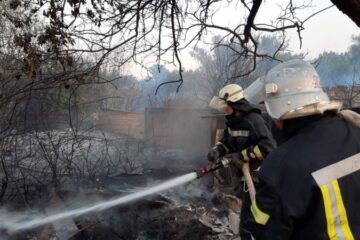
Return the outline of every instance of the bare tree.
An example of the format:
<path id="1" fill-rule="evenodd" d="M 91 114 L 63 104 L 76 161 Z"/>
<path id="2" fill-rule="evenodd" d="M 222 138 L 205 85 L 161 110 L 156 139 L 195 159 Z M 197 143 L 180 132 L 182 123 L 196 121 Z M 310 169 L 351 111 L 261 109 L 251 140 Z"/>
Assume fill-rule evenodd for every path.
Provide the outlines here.
<path id="1" fill-rule="evenodd" d="M 125 57 L 117 64 L 122 65 L 130 60 L 143 65 L 143 57 L 152 56 L 159 64 L 163 61 L 173 63 L 179 68 L 178 79 L 168 81 L 177 83 L 181 86 L 183 78 L 182 74 L 183 68 L 179 53 L 191 44 L 195 44 L 203 39 L 207 32 L 213 30 L 222 32 L 222 39 L 215 44 L 223 44 L 225 40 L 232 43 L 228 47 L 234 54 L 240 57 L 245 56 L 253 62 L 251 68 L 240 72 L 237 77 L 247 75 L 256 68 L 256 61 L 258 57 L 276 59 L 276 54 L 259 53 L 257 35 L 261 33 L 268 33 L 283 32 L 292 28 L 297 30 L 301 41 L 300 33 L 303 29 L 305 24 L 315 13 L 304 19 L 299 19 L 294 12 L 307 6 L 302 3 L 297 5 L 292 0 L 284 7 L 282 13 L 274 22 L 264 23 L 256 22 L 256 16 L 263 3 L 263 0 L 245 1 L 239 0 L 231 1 L 203 0 L 199 1 L 151 0 L 128 0 L 124 1 L 96 0 L 90 2 L 63 0 L 59 1 L 49 0 L 29 0 L 25 2 L 14 0 L 8 1 L 12 10 L 5 12 L 5 16 L 16 26 L 20 29 L 25 29 L 39 19 L 45 19 L 49 21 L 41 32 L 35 35 L 21 32 L 16 35 L 17 43 L 24 51 L 29 64 L 26 68 L 27 71 L 38 69 L 38 64 L 51 59 L 58 63 L 63 73 L 61 77 L 64 81 L 70 77 L 80 82 L 84 72 L 79 73 L 73 69 L 74 62 L 78 62 L 87 53 L 97 54 L 87 73 L 95 71 L 114 51 L 121 51 Z M 239 18 L 234 26 L 229 27 L 216 24 L 213 20 L 220 12 L 216 10 L 224 4 L 239 6 L 239 11 L 245 11 L 245 18 Z M 26 9 L 21 17 L 16 17 L 11 13 L 20 9 Z M 34 70 L 30 74 L 35 75 Z M 32 43 L 36 42 L 36 46 Z"/>
<path id="2" fill-rule="evenodd" d="M 178 82 L 177 91 L 183 82 L 183 67 L 180 55 L 181 51 L 190 46 L 206 40 L 206 34 L 210 31 L 215 31 L 221 35 L 212 44 L 215 51 L 226 48 L 227 53 L 222 56 L 218 65 L 227 65 L 213 73 L 220 85 L 248 75 L 255 70 L 259 59 L 268 59 L 279 60 L 278 55 L 283 45 L 273 52 L 259 51 L 259 36 L 263 33 L 276 34 L 280 33 L 285 44 L 286 31 L 292 28 L 297 30 L 301 41 L 301 32 L 309 19 L 326 8 L 300 20 L 295 13 L 309 4 L 296 4 L 292 1 L 282 8 L 280 16 L 274 22 L 262 23 L 256 21 L 256 16 L 263 3 L 262 0 L 246 1 L 239 0 L 227 1 L 203 0 L 199 1 L 151 0 L 129 0 L 119 1 L 105 0 L 81 1 L 63 0 L 59 1 L 49 0 L 7 0 L 1 2 L 1 23 L 4 29 L 1 41 L 2 45 L 0 56 L 5 64 L 1 66 L 0 109 L 2 113 L 0 131 L 4 136 L 10 130 L 22 123 L 25 130 L 32 98 L 39 96 L 42 90 L 56 89 L 59 97 L 67 91 L 68 104 L 73 106 L 75 113 L 81 86 L 88 84 L 101 84 L 113 81 L 100 75 L 109 63 L 119 68 L 130 61 L 145 66 L 145 59 L 156 61 L 159 67 L 163 63 L 172 63 L 178 67 L 178 73 L 159 85 Z M 232 26 L 221 26 L 213 20 L 222 12 L 217 10 L 225 4 L 231 7 L 237 6 L 239 10 L 245 12 L 244 18 L 237 19 Z M 53 100 L 56 94 L 43 94 L 44 98 Z M 136 103 L 128 102 L 127 109 Z M 74 121 L 70 113 L 70 124 Z M 110 96 L 114 99 L 118 96 Z"/>
<path id="3" fill-rule="evenodd" d="M 353 73 L 351 78 L 351 82 L 350 82 L 345 85 L 343 84 L 341 85 L 335 82 L 334 81 L 334 86 L 326 88 L 325 88 L 330 97 L 335 100 L 339 100 L 343 102 L 344 107 L 350 108 L 352 107 L 356 107 L 360 106 L 360 73 L 358 68 L 357 65 L 353 65 Z"/>

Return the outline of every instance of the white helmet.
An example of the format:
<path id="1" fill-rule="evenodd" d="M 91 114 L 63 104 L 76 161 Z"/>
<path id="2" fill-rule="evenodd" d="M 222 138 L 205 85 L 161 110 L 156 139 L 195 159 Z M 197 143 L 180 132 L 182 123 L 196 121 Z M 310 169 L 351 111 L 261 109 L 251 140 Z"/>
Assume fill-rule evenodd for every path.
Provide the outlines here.
<path id="1" fill-rule="evenodd" d="M 321 113 L 328 110 L 332 110 L 337 111 L 341 108 L 342 104 L 336 101 L 330 101 L 328 96 L 323 90 L 320 85 L 320 79 L 314 67 L 310 64 L 301 60 L 292 60 L 287 62 L 279 64 L 273 68 L 264 76 L 258 79 L 245 90 L 245 96 L 247 100 L 253 103 L 259 103 L 264 101 L 268 113 L 272 118 L 279 119 L 287 119 L 294 118 Z"/>
<path id="2" fill-rule="evenodd" d="M 244 98 L 243 90 L 241 86 L 237 84 L 229 84 L 221 89 L 218 96 L 214 96 L 210 102 L 209 105 L 210 107 L 221 111 L 225 111 L 227 103 L 228 102 L 236 102 Z"/>

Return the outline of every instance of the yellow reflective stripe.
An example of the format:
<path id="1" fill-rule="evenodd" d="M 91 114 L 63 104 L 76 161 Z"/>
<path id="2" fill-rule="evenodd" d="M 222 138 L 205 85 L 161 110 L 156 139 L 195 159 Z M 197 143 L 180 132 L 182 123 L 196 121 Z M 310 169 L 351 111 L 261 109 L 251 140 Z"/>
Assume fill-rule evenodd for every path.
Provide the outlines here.
<path id="1" fill-rule="evenodd" d="M 242 157 L 243 155 L 243 160 L 247 162 L 251 160 L 250 159 L 247 154 L 247 149 L 245 149 L 241 151 Z"/>
<path id="2" fill-rule="evenodd" d="M 332 212 L 332 205 L 331 203 L 329 191 L 327 186 L 325 185 L 320 186 L 320 187 L 322 194 L 324 203 L 325 213 L 327 225 L 327 229 L 330 240 L 336 240 L 338 239 L 336 235 L 337 235 L 335 229 L 335 224 L 334 218 Z"/>
<path id="3" fill-rule="evenodd" d="M 251 208 L 251 212 L 256 222 L 257 223 L 262 225 L 266 225 L 266 224 L 270 217 L 268 214 L 260 210 L 257 205 L 256 200 L 252 203 Z"/>
<path id="4" fill-rule="evenodd" d="M 340 223 L 342 231 L 344 234 L 346 240 L 354 240 L 354 238 L 349 226 L 348 220 L 344 204 L 342 198 L 340 188 L 337 180 L 334 180 L 332 183 L 336 199 L 338 211 L 340 216 Z"/>
<path id="5" fill-rule="evenodd" d="M 320 186 L 323 198 L 324 203 L 325 213 L 327 224 L 327 230 L 330 240 L 355 240 L 350 229 L 344 204 L 342 198 L 340 188 L 337 180 L 333 180 L 331 183 Z"/>
<path id="6" fill-rule="evenodd" d="M 264 158 L 258 146 L 259 145 L 256 145 L 253 150 L 253 151 L 255 155 L 259 160 L 263 160 Z"/>

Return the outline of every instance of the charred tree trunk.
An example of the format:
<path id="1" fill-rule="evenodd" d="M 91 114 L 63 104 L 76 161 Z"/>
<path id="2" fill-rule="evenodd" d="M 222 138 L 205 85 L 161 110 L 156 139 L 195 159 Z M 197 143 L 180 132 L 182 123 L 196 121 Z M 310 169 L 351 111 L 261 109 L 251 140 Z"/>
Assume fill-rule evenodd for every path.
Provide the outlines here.
<path id="1" fill-rule="evenodd" d="M 352 21 L 355 22 L 356 25 L 360 27 L 360 0 L 331 0 L 331 1 L 338 9 L 351 18 Z"/>
<path id="2" fill-rule="evenodd" d="M 5 165 L 5 160 L 3 156 L 1 159 L 1 164 L 4 175 L 4 178 L 2 180 L 0 194 L 0 204 L 3 200 L 7 189 L 9 179 L 7 169 Z"/>

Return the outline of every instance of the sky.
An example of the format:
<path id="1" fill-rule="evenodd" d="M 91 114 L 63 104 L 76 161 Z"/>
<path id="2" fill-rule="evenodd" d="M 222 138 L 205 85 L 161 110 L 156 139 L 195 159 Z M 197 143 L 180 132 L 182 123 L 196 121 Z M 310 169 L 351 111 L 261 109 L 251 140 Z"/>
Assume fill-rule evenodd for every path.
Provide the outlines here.
<path id="1" fill-rule="evenodd" d="M 350 19 L 334 6 L 331 8 L 309 19 L 304 25 L 305 29 L 301 33 L 303 38 L 302 43 L 302 47 L 300 50 L 300 44 L 297 32 L 294 30 L 288 30 L 289 44 L 290 50 L 296 52 L 308 52 L 308 56 L 313 58 L 325 51 L 345 52 L 351 44 L 351 36 L 360 34 L 360 28 L 355 25 Z M 279 15 L 281 7 L 286 6 L 289 2 L 289 0 L 265 0 L 260 8 L 255 20 L 255 23 L 269 23 L 269 21 L 274 21 Z M 311 7 L 296 11 L 297 17 L 300 19 L 304 19 L 316 12 L 329 6 L 333 5 L 330 0 L 293 0 L 293 3 L 306 3 L 311 2 Z M 232 21 L 242 15 L 240 10 L 232 6 L 224 6 L 221 10 L 222 12 L 219 16 L 219 18 L 214 20 L 226 26 L 231 26 Z"/>
<path id="2" fill-rule="evenodd" d="M 306 52 L 308 61 L 314 59 L 321 53 L 325 51 L 346 52 L 351 44 L 351 35 L 360 35 L 360 28 L 355 25 L 350 19 L 334 6 L 326 11 L 322 12 L 308 20 L 304 26 L 305 29 L 301 32 L 302 38 L 302 46 L 300 49 L 300 42 L 296 30 L 287 30 L 289 42 L 289 50 L 294 53 Z M 269 21 L 275 21 L 279 14 L 281 8 L 287 4 L 290 0 L 265 0 L 260 8 L 254 23 L 269 23 Z M 234 20 L 245 16 L 242 5 L 238 7 L 226 4 L 227 1 L 223 1 L 222 6 L 218 9 L 219 13 L 213 20 L 219 25 L 230 27 L 234 24 L 239 22 Z M 331 0 L 293 0 L 294 3 L 307 3 L 311 2 L 311 7 L 296 11 L 297 17 L 304 20 L 315 12 L 332 5 Z M 186 69 L 196 69 L 199 65 L 190 55 L 191 47 L 188 50 L 181 53 L 182 63 Z M 139 79 L 146 77 L 146 73 L 135 67 L 135 74 Z M 166 68 L 172 69 L 171 65 Z M 220 34 L 214 31 L 213 34 Z"/>
<path id="3" fill-rule="evenodd" d="M 291 31 L 290 49 L 296 52 L 301 51 L 308 52 L 309 57 L 313 58 L 325 51 L 345 52 L 351 44 L 351 35 L 360 35 L 360 28 L 356 26 L 356 24 L 351 21 L 349 17 L 344 14 L 335 7 L 331 8 L 315 16 L 306 23 L 305 29 L 302 33 L 303 39 L 303 46 L 301 50 L 299 47 L 299 41 L 296 32 Z M 326 7 L 331 5 L 330 0 L 318 0 L 313 2 L 320 7 Z M 304 10 L 304 15 L 308 16 L 309 12 Z"/>

